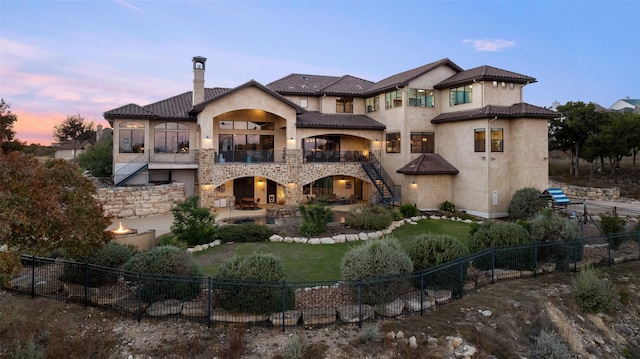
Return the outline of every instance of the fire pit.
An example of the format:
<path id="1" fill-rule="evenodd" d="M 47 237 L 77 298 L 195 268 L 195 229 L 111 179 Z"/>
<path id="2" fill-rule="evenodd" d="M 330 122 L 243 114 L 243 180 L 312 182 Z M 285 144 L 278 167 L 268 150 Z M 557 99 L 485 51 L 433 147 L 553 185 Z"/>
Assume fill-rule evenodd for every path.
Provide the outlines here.
<path id="1" fill-rule="evenodd" d="M 118 228 L 110 230 L 109 231 L 113 238 L 115 242 L 125 245 L 130 245 L 135 246 L 138 250 L 142 250 L 150 248 L 154 246 L 158 243 L 158 240 L 156 239 L 155 230 L 150 230 L 138 233 L 138 229 L 127 228 L 123 226 L 120 220 Z"/>
<path id="2" fill-rule="evenodd" d="M 132 229 L 123 227 L 122 223 L 120 220 L 118 228 L 116 229 L 111 230 L 111 234 L 112 233 L 116 235 L 124 235 L 135 234 L 137 233 L 137 229 Z"/>

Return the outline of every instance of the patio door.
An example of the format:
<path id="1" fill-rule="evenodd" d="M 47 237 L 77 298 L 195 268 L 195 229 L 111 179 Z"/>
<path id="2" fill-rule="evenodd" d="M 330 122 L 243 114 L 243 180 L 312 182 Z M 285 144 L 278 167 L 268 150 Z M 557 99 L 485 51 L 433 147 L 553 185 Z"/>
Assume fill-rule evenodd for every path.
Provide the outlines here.
<path id="1" fill-rule="evenodd" d="M 254 177 L 245 177 L 243 178 L 239 178 L 234 180 L 233 192 L 236 199 L 249 198 L 254 199 Z"/>

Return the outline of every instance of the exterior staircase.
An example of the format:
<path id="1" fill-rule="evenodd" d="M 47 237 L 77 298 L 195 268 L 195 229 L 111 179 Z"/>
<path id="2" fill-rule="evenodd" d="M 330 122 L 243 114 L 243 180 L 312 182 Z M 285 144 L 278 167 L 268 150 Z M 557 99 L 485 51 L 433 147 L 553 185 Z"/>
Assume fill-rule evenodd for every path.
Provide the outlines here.
<path id="1" fill-rule="evenodd" d="M 371 153 L 369 157 L 369 162 L 363 162 L 362 166 L 376 188 L 381 198 L 381 203 L 387 205 L 392 205 L 397 202 L 401 202 L 401 186 L 395 184 L 391 178 L 382 167 L 377 158 Z"/>
<path id="2" fill-rule="evenodd" d="M 143 153 L 137 157 L 133 160 L 118 170 L 114 175 L 114 183 L 116 186 L 123 185 L 127 181 L 139 173 L 147 169 L 148 167 L 148 161 L 147 154 Z"/>

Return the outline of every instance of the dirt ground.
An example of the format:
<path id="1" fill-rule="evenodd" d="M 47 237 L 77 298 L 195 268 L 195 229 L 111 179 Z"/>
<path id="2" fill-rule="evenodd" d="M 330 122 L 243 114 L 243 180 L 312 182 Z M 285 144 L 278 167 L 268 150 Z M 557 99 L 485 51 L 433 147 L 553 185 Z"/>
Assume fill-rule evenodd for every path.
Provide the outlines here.
<path id="1" fill-rule="evenodd" d="M 461 338 L 465 344 L 477 349 L 472 358 L 517 358 L 530 357 L 537 336 L 542 329 L 556 330 L 579 358 L 640 358 L 640 262 L 633 261 L 601 269 L 607 272 L 620 294 L 614 309 L 610 313 L 599 315 L 581 313 L 572 300 L 570 289 L 573 273 L 551 273 L 534 278 L 500 281 L 473 291 L 461 299 L 452 301 L 419 315 L 367 324 L 378 325 L 382 333 L 402 331 L 406 337 L 416 336 L 418 348 L 413 350 L 402 341 L 386 339 L 378 342 L 365 343 L 360 339 L 365 331 L 356 325 L 288 328 L 285 333 L 275 328 L 217 325 L 209 329 L 203 324 L 178 320 L 135 319 L 102 309 L 38 298 L 5 290 L 0 293 L 0 358 L 10 358 L 18 342 L 23 346 L 30 339 L 46 351 L 49 358 L 291 358 L 295 333 L 304 339 L 307 345 L 305 358 L 455 358 L 450 344 L 452 336 Z"/>

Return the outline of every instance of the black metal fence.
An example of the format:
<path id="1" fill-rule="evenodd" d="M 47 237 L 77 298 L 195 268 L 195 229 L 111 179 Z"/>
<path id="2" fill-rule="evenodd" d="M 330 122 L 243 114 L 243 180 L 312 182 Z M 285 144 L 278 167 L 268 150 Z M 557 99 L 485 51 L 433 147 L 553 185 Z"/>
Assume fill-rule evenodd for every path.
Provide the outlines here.
<path id="1" fill-rule="evenodd" d="M 24 268 L 21 274 L 11 279 L 7 287 L 18 292 L 29 293 L 32 297 L 39 296 L 113 310 L 141 319 L 146 317 L 177 318 L 203 322 L 208 326 L 217 322 L 250 323 L 284 328 L 299 325 L 311 326 L 344 323 L 361 324 L 368 321 L 421 313 L 456 298 L 460 298 L 473 289 L 501 280 L 525 277 L 533 277 L 554 271 L 577 271 L 592 265 L 610 265 L 631 260 L 640 260 L 640 231 L 622 234 L 582 239 L 492 248 L 423 271 L 381 278 L 372 278 L 355 281 L 323 282 L 284 282 L 270 283 L 141 274 L 76 262 L 24 255 L 20 257 Z"/>

